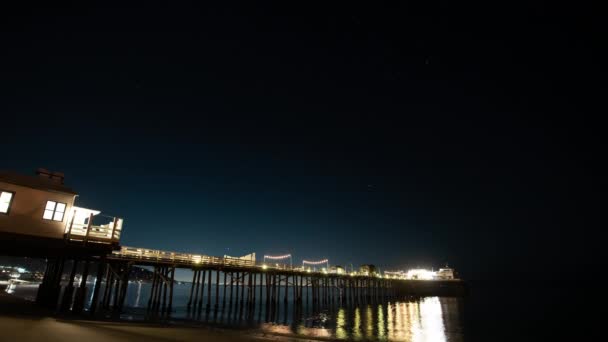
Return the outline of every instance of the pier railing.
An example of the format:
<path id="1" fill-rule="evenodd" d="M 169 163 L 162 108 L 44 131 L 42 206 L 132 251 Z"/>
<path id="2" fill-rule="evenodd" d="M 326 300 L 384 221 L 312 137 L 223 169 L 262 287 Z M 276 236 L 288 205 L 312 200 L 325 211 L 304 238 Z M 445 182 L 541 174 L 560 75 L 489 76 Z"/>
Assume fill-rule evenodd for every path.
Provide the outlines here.
<path id="1" fill-rule="evenodd" d="M 182 253 L 133 247 L 122 246 L 120 250 L 114 251 L 110 257 L 112 258 L 127 259 L 137 261 L 159 262 L 176 264 L 184 266 L 190 266 L 195 267 L 201 265 L 224 266 L 247 267 L 254 267 L 264 269 L 273 269 L 297 272 L 305 272 L 305 269 L 301 267 L 294 267 L 289 265 L 277 263 L 271 264 L 256 262 L 252 260 L 230 257 L 223 257 L 211 256 L 200 254 Z"/>
<path id="2" fill-rule="evenodd" d="M 250 267 L 256 266 L 255 262 L 251 260 L 247 260 L 229 257 L 220 257 L 197 254 L 182 253 L 158 250 L 122 246 L 120 250 L 112 252 L 112 256 L 127 259 L 176 263 L 177 264 L 193 266 L 200 265 L 224 265 Z"/>
<path id="3" fill-rule="evenodd" d="M 406 279 L 406 274 L 402 272 L 392 272 L 388 271 L 371 273 L 365 272 L 338 272 L 334 270 L 323 269 L 319 270 L 286 264 L 276 263 L 257 262 L 247 259 L 224 256 L 225 257 L 210 256 L 201 254 L 183 253 L 132 247 L 122 246 L 120 250 L 113 251 L 109 258 L 115 259 L 144 262 L 152 264 L 165 263 L 184 267 L 215 266 L 221 267 L 225 266 L 249 268 L 258 268 L 262 270 L 277 270 L 298 273 L 325 274 L 331 274 L 343 276 L 352 276 L 369 278 Z"/>
<path id="4" fill-rule="evenodd" d="M 66 231 L 66 238 L 71 241 L 79 241 L 103 243 L 119 243 L 122 230 L 123 219 L 117 217 L 113 217 L 102 215 L 95 216 L 91 215 L 87 223 L 74 222 L 73 220 L 67 224 Z M 98 221 L 104 220 L 106 223 L 97 223 L 93 220 Z"/>

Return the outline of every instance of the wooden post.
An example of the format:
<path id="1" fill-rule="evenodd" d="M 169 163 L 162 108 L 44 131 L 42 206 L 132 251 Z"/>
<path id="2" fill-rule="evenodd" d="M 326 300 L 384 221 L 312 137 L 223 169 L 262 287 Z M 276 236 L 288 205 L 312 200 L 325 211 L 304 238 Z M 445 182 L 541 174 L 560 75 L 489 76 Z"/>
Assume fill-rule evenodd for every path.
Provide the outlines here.
<path id="1" fill-rule="evenodd" d="M 328 301 L 328 278 L 329 277 L 325 276 L 323 278 L 323 304 L 326 305 L 327 305 Z"/>
<path id="2" fill-rule="evenodd" d="M 120 311 L 124 307 L 124 303 L 126 299 L 128 287 L 128 283 L 131 267 L 129 263 L 124 265 L 123 273 L 122 278 L 122 285 L 120 291 L 119 305 L 118 308 Z"/>
<path id="3" fill-rule="evenodd" d="M 278 302 L 280 290 L 280 275 L 276 274 L 274 274 L 273 279 L 272 300 L 273 311 L 272 312 L 272 319 L 275 320 Z"/>
<path id="4" fill-rule="evenodd" d="M 196 277 L 198 272 L 197 270 L 193 270 L 193 276 L 192 280 L 190 293 L 189 300 L 187 304 L 187 307 L 190 308 L 192 303 L 193 297 L 193 292 L 194 290 Z"/>
<path id="5" fill-rule="evenodd" d="M 321 290 L 320 300 L 322 305 L 325 305 L 326 301 L 326 283 L 325 281 L 326 279 L 324 275 L 321 279 L 320 277 L 320 292 Z"/>
<path id="6" fill-rule="evenodd" d="M 232 308 L 233 298 L 233 293 L 234 277 L 234 273 L 232 272 L 230 272 L 230 288 L 229 303 L 229 307 Z"/>
<path id="7" fill-rule="evenodd" d="M 88 241 L 88 239 L 90 231 L 92 224 L 93 216 L 95 216 L 91 213 L 89 216 L 89 219 L 86 232 L 85 234 L 84 243 L 85 245 Z"/>
<path id="8" fill-rule="evenodd" d="M 98 263 L 97 270 L 96 278 L 94 288 L 93 296 L 91 304 L 90 311 L 91 315 L 94 315 L 96 311 L 98 303 L 99 297 L 99 293 L 103 276 L 106 265 L 103 261 L 103 258 L 102 261 Z"/>
<path id="9" fill-rule="evenodd" d="M 202 279 L 200 282 L 201 289 L 200 293 L 199 304 L 199 310 L 202 309 L 202 305 L 204 300 L 204 292 L 206 279 L 206 275 L 207 271 L 206 270 L 202 270 Z"/>
<path id="10" fill-rule="evenodd" d="M 243 304 L 245 297 L 245 272 L 243 272 L 240 277 L 239 279 L 240 281 L 241 282 L 237 284 L 237 295 L 240 287 L 240 303 L 237 296 L 237 302 L 239 310 L 239 317 L 242 317 L 243 308 Z"/>
<path id="11" fill-rule="evenodd" d="M 253 273 L 252 291 L 252 307 L 255 308 L 256 300 L 256 289 L 257 277 L 257 273 Z"/>
<path id="12" fill-rule="evenodd" d="M 250 271 L 249 276 L 248 282 L 249 284 L 249 291 L 250 295 L 249 300 L 249 306 L 250 308 L 254 300 L 255 294 L 254 282 L 253 281 L 254 277 L 254 273 Z"/>
<path id="13" fill-rule="evenodd" d="M 165 289 L 165 281 L 164 274 L 165 270 L 164 266 L 157 266 L 159 270 L 158 273 L 158 284 L 157 282 L 158 287 L 157 296 L 157 305 L 158 309 L 163 309 L 164 311 L 163 293 L 163 289 Z"/>
<path id="14" fill-rule="evenodd" d="M 329 280 L 328 276 L 324 276 L 324 303 L 326 306 L 329 302 Z"/>
<path id="15" fill-rule="evenodd" d="M 285 287 L 284 302 L 287 303 L 288 299 L 288 284 L 289 276 L 290 275 L 286 274 L 285 279 Z"/>
<path id="16" fill-rule="evenodd" d="M 304 278 L 301 274 L 299 277 L 298 275 L 299 281 L 299 285 L 298 298 L 298 302 L 301 306 L 302 303 L 303 287 Z"/>
<path id="17" fill-rule="evenodd" d="M 241 276 L 241 281 L 240 285 L 241 287 L 241 299 L 240 303 L 241 309 L 243 305 L 245 300 L 245 291 L 246 285 L 245 280 L 246 274 L 244 271 L 243 274 Z"/>
<path id="18" fill-rule="evenodd" d="M 330 303 L 333 306 L 335 299 L 335 277 L 330 277 L 329 284 L 329 293 L 330 299 L 329 297 Z"/>
<path id="19" fill-rule="evenodd" d="M 298 282 L 298 275 L 296 274 L 295 273 L 292 277 L 293 281 L 292 282 L 292 289 L 293 297 L 294 309 L 297 302 L 298 292 L 299 287 Z"/>
<path id="20" fill-rule="evenodd" d="M 315 277 L 315 297 L 317 306 L 319 306 L 321 302 L 321 297 L 322 283 L 322 279 L 318 277 Z"/>
<path id="21" fill-rule="evenodd" d="M 223 276 L 224 274 L 223 287 L 223 292 L 222 307 L 225 308 L 226 300 L 226 289 L 227 283 L 226 285 L 227 279 L 227 273 L 224 269 Z"/>
<path id="22" fill-rule="evenodd" d="M 366 295 L 367 289 L 366 285 L 367 281 L 367 278 L 363 278 L 361 279 L 360 280 L 360 288 L 359 293 L 360 291 L 360 300 L 362 304 L 366 303 Z"/>
<path id="23" fill-rule="evenodd" d="M 39 304 L 44 304 L 48 293 L 48 289 L 49 279 L 52 273 L 52 269 L 53 269 L 55 264 L 51 259 L 47 259 L 45 267 L 45 272 L 41 283 L 38 289 L 36 297 L 36 303 Z"/>
<path id="24" fill-rule="evenodd" d="M 277 310 L 277 315 L 278 317 L 278 313 L 280 306 L 280 301 L 281 283 L 281 277 L 279 273 L 278 278 L 278 280 L 276 296 Z"/>
<path id="25" fill-rule="evenodd" d="M 174 278 L 175 270 L 175 266 L 173 266 L 171 270 L 170 287 L 169 303 L 168 312 L 170 313 L 172 310 L 173 296 Z"/>
<path id="26" fill-rule="evenodd" d="M 251 294 L 251 272 L 249 272 L 247 282 L 247 291 L 246 304 L 248 308 L 250 306 Z"/>
<path id="27" fill-rule="evenodd" d="M 69 227 L 67 235 L 67 240 L 69 243 L 71 236 L 71 232 L 72 230 L 75 217 L 77 211 L 75 209 L 73 214 L 71 218 Z"/>
<path id="28" fill-rule="evenodd" d="M 276 302 L 278 298 L 277 291 L 277 276 L 276 272 L 273 276 L 273 303 L 277 303 Z"/>
<path id="29" fill-rule="evenodd" d="M 210 269 L 209 268 L 208 286 L 207 291 L 208 289 L 207 294 L 208 298 L 207 299 L 207 308 L 211 307 L 210 306 L 211 300 L 211 295 L 212 277 L 212 270 Z"/>
<path id="30" fill-rule="evenodd" d="M 156 309 L 156 305 L 158 302 L 157 300 L 158 284 L 160 281 L 158 277 L 158 271 L 159 273 L 158 267 L 154 266 L 154 275 L 152 279 L 152 289 L 150 292 L 150 301 L 151 303 L 150 308 L 152 309 Z"/>
<path id="31" fill-rule="evenodd" d="M 239 276 L 240 276 L 239 272 L 236 272 L 236 287 L 235 304 L 235 308 L 237 308 L 239 303 L 239 290 L 240 286 L 239 281 Z"/>
<path id="32" fill-rule="evenodd" d="M 112 241 L 114 240 L 114 236 L 116 228 L 118 222 L 118 218 L 116 217 L 114 217 L 113 223 L 113 227 L 111 233 L 110 240 Z"/>
<path id="33" fill-rule="evenodd" d="M 48 308 L 56 309 L 58 303 L 60 292 L 60 284 L 65 264 L 65 257 L 59 257 L 56 262 L 56 266 L 53 270 L 53 273 L 49 285 L 49 287 L 45 303 Z"/>
<path id="34" fill-rule="evenodd" d="M 109 303 L 111 294 L 111 290 L 113 281 L 113 277 L 114 277 L 111 264 L 108 264 L 108 270 L 106 279 L 106 283 L 104 291 L 103 304 L 103 308 L 106 309 L 109 307 Z M 152 297 L 150 297 L 150 302 L 152 299 Z"/>
<path id="35" fill-rule="evenodd" d="M 270 278 L 271 277 L 267 274 L 269 273 L 264 273 L 264 275 L 266 279 L 264 286 L 266 289 L 266 312 L 268 312 L 268 308 L 270 305 L 270 288 L 268 283 Z M 261 299 L 261 296 L 260 297 Z"/>
<path id="36" fill-rule="evenodd" d="M 349 280 L 351 279 L 345 278 L 343 279 L 344 295 L 344 300 L 346 305 L 350 304 L 350 300 L 349 295 L 350 295 L 348 285 L 349 287 Z"/>
<path id="37" fill-rule="evenodd" d="M 262 294 L 263 283 L 262 285 L 263 280 L 262 273 L 260 273 L 260 277 L 259 292 L 259 299 L 258 299 L 260 302 L 260 313 L 261 311 L 262 304 L 263 292 Z"/>
<path id="38" fill-rule="evenodd" d="M 112 305 L 113 310 L 117 310 L 118 306 L 120 289 L 121 281 L 120 283 L 121 278 L 117 275 L 115 285 L 113 290 L 114 290 L 113 304 Z"/>
<path id="39" fill-rule="evenodd" d="M 325 281 L 324 283 L 325 277 L 323 276 L 318 279 L 319 285 L 319 305 L 324 305 L 325 301 L 324 299 L 325 293 Z"/>
<path id="40" fill-rule="evenodd" d="M 244 301 L 245 301 L 245 280 L 246 274 L 247 273 L 243 272 L 240 279 L 241 279 L 240 288 L 241 286 L 241 298 L 239 308 L 239 317 L 242 317 Z"/>
<path id="41" fill-rule="evenodd" d="M 216 271 L 216 283 L 215 300 L 215 308 L 217 309 L 219 305 L 219 287 L 220 273 L 219 269 L 217 270 Z"/>
<path id="42" fill-rule="evenodd" d="M 267 322 L 269 318 L 269 309 L 270 305 L 269 294 L 269 277 L 268 273 L 264 273 L 265 283 L 265 293 L 266 291 L 265 300 L 265 304 L 266 302 L 265 309 L 265 318 Z"/>
<path id="43" fill-rule="evenodd" d="M 88 277 L 89 269 L 89 261 L 86 261 L 83 267 L 83 271 L 81 275 L 81 282 L 78 287 L 76 293 L 76 298 L 72 310 L 75 313 L 80 313 L 84 307 L 84 303 L 86 292 L 86 281 Z"/>
<path id="44" fill-rule="evenodd" d="M 306 279 L 306 285 L 305 283 L 306 289 L 305 287 L 306 293 L 306 306 L 308 306 L 308 292 L 311 292 L 309 291 L 308 290 L 308 283 L 309 285 L 308 279 L 309 279 L 308 277 L 304 277 L 305 281 Z"/>
<path id="45" fill-rule="evenodd" d="M 312 277 L 311 281 L 312 289 L 312 301 L 313 309 L 316 305 L 317 297 L 317 288 L 316 277 Z"/>
<path id="46" fill-rule="evenodd" d="M 354 280 L 354 289 L 355 303 L 358 307 L 359 303 L 359 280 L 360 279 L 356 278 Z"/>
<path id="47" fill-rule="evenodd" d="M 303 282 L 304 278 L 301 274 L 299 277 L 298 275 L 299 281 L 298 298 L 298 302 L 301 306 L 302 301 L 303 287 Z"/>
<path id="48" fill-rule="evenodd" d="M 348 279 L 343 277 L 341 280 L 341 287 L 342 291 L 341 293 L 342 297 L 343 305 L 347 305 L 348 303 L 347 298 L 348 294 L 347 283 Z"/>
<path id="49" fill-rule="evenodd" d="M 325 276 L 324 276 L 320 278 L 320 293 L 321 291 L 320 297 L 320 301 L 323 306 L 325 303 L 326 287 L 325 280 Z"/>
<path id="50" fill-rule="evenodd" d="M 65 311 L 69 310 L 72 303 L 72 299 L 74 290 L 73 284 L 77 269 L 78 265 L 78 260 L 73 260 L 72 267 L 68 280 L 68 283 L 64 292 L 61 302 L 60 310 Z"/>
<path id="51" fill-rule="evenodd" d="M 353 285 L 354 279 L 348 279 L 347 285 L 348 289 L 348 301 L 349 301 L 351 306 L 354 305 L 354 289 Z"/>
<path id="52" fill-rule="evenodd" d="M 199 307 L 200 305 L 198 302 L 199 298 L 200 282 L 201 274 L 202 270 L 198 270 L 196 271 L 195 288 L 193 300 L 193 305 L 195 308 L 198 304 Z"/>
<path id="53" fill-rule="evenodd" d="M 167 295 L 168 279 L 169 271 L 168 267 L 163 267 L 162 272 L 163 280 L 162 284 L 163 284 L 162 306 L 162 310 L 165 311 L 167 302 Z"/>

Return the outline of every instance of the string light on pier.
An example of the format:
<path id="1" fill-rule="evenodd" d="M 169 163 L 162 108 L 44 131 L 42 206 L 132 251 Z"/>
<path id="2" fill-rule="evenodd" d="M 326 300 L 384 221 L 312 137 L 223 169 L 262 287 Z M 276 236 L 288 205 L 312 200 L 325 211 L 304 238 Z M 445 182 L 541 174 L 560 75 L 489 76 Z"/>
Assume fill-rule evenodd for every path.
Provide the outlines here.
<path id="1" fill-rule="evenodd" d="M 273 260 L 273 261 L 289 259 L 289 264 L 291 268 L 292 266 L 292 255 L 290 254 L 287 254 L 283 255 L 279 255 L 275 256 L 271 255 L 264 255 L 264 262 L 265 264 L 267 260 Z M 276 264 L 277 267 L 280 265 Z"/>
<path id="2" fill-rule="evenodd" d="M 315 261 L 311 261 L 303 260 L 303 264 L 316 265 L 322 264 L 324 263 L 328 263 L 328 259 L 324 259 L 324 260 Z"/>
<path id="3" fill-rule="evenodd" d="M 314 266 L 325 264 L 326 264 L 326 270 L 329 270 L 329 263 L 328 259 L 325 259 L 316 261 L 303 260 L 302 263 L 302 267 L 305 268 L 305 265 L 312 265 L 316 272 L 316 268 Z"/>
<path id="4" fill-rule="evenodd" d="M 268 255 L 264 255 L 264 258 L 267 259 L 276 260 L 280 260 L 288 258 L 291 258 L 291 254 L 284 254 L 286 255 L 274 256 Z"/>

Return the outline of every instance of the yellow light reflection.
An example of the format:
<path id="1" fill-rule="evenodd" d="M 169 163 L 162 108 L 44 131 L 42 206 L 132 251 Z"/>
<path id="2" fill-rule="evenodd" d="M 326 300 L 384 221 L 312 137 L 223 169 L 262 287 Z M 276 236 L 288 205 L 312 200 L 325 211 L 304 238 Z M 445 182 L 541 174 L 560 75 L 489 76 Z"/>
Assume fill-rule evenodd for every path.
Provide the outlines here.
<path id="1" fill-rule="evenodd" d="M 407 307 L 407 303 L 401 303 L 396 303 L 397 309 L 397 329 L 396 333 L 397 337 L 397 340 L 402 340 L 411 341 L 411 336 L 410 332 L 408 328 L 411 326 L 412 322 L 411 316 L 408 313 Z"/>
<path id="2" fill-rule="evenodd" d="M 446 336 L 443 321 L 441 304 L 438 297 L 433 297 L 429 298 L 424 298 L 420 303 L 418 312 L 420 319 L 418 328 L 415 332 L 413 341 L 429 341 L 446 342 Z"/>
<path id="3" fill-rule="evenodd" d="M 368 339 L 371 339 L 373 335 L 373 314 L 371 306 L 368 306 L 366 310 L 366 335 Z"/>
<path id="4" fill-rule="evenodd" d="M 383 307 L 382 305 L 378 305 L 377 310 L 378 310 L 378 314 L 377 331 L 378 339 L 383 340 L 384 340 L 386 335 L 385 332 L 385 325 Z"/>
<path id="5" fill-rule="evenodd" d="M 357 307 L 355 310 L 354 324 L 353 329 L 353 339 L 355 340 L 359 340 L 362 338 L 361 329 L 361 316 L 360 309 Z"/>
<path id="6" fill-rule="evenodd" d="M 341 339 L 347 339 L 348 337 L 347 331 L 346 331 L 345 327 L 346 323 L 345 314 L 345 310 L 344 308 L 340 308 L 337 315 L 336 326 L 336 338 Z"/>
<path id="7" fill-rule="evenodd" d="M 335 330 L 324 328 L 314 328 L 301 325 L 290 333 L 311 338 L 329 338 L 337 340 L 349 340 L 360 341 L 364 340 L 426 342 L 445 342 L 449 339 L 446 333 L 446 326 L 449 326 L 449 321 L 444 321 L 444 310 L 449 310 L 447 302 L 441 300 L 436 296 L 413 301 L 395 302 L 373 306 L 359 307 L 348 310 L 340 307 L 336 312 L 335 321 Z M 289 327 L 271 324 L 262 326 L 264 331 L 279 334 L 290 334 Z M 450 333 L 449 340 L 456 341 L 462 341 L 459 336 Z"/>
<path id="8" fill-rule="evenodd" d="M 393 340 L 394 339 L 395 329 L 395 315 L 393 314 L 395 309 L 395 305 L 388 302 L 387 307 L 387 319 L 388 325 L 387 323 L 388 329 L 388 336 L 389 340 Z"/>

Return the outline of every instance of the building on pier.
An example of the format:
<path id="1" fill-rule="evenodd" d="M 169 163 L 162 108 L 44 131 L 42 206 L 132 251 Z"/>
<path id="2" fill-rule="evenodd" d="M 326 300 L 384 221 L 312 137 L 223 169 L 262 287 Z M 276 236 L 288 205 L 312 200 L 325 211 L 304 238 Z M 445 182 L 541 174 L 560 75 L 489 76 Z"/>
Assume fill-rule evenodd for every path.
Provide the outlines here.
<path id="1" fill-rule="evenodd" d="M 238 263 L 242 262 L 252 264 L 250 265 L 255 265 L 256 263 L 256 253 L 254 252 L 243 256 L 237 257 L 226 255 L 224 255 L 224 259 L 234 261 Z"/>
<path id="2" fill-rule="evenodd" d="M 337 274 L 341 275 L 346 273 L 344 267 L 337 265 L 335 265 L 330 267 L 329 273 L 333 274 Z"/>
<path id="3" fill-rule="evenodd" d="M 454 275 L 454 271 L 453 269 L 446 266 L 445 268 L 440 268 L 435 274 L 435 279 L 442 280 L 451 280 L 455 279 Z"/>
<path id="4" fill-rule="evenodd" d="M 367 264 L 365 265 L 361 265 L 359 270 L 359 274 L 367 276 L 372 276 L 376 274 L 376 266 L 371 264 Z"/>
<path id="5" fill-rule="evenodd" d="M 43 169 L 38 169 L 35 175 L 26 175 L 10 172 L 0 172 L 0 241 L 6 240 L 7 248 L 12 247 L 14 253 L 7 251 L 11 254 L 18 254 L 20 248 L 30 255 L 32 250 L 37 250 L 41 256 L 47 256 L 44 249 L 54 246 L 53 250 L 57 251 L 62 248 L 62 244 L 81 245 L 86 245 L 89 250 L 105 250 L 117 248 L 122 230 L 123 219 L 102 215 L 99 210 L 88 209 L 75 206 L 76 198 L 78 194 L 64 184 L 64 174 L 59 172 L 53 172 Z"/>

